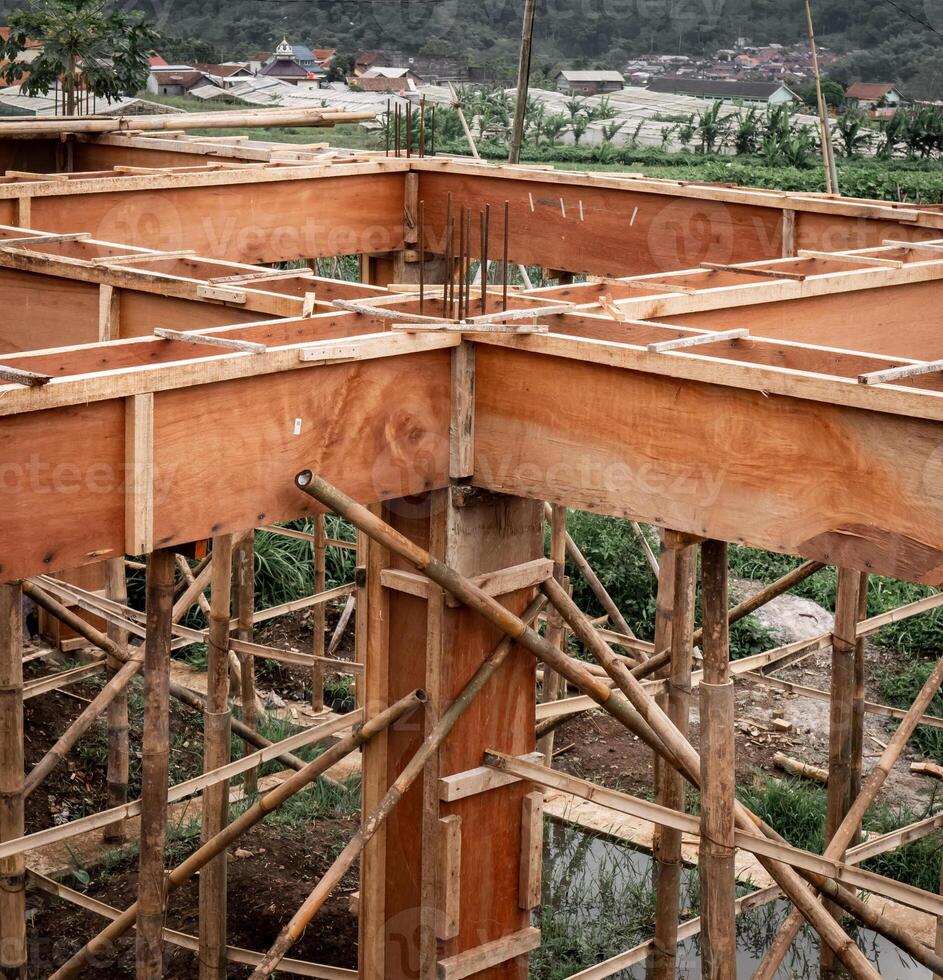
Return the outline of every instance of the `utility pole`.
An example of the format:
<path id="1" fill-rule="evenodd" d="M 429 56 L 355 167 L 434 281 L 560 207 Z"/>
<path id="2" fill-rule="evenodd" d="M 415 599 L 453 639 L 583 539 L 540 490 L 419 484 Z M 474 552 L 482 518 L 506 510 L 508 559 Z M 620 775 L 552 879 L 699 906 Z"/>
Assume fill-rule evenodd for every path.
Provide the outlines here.
<path id="1" fill-rule="evenodd" d="M 509 156 L 509 163 L 514 164 L 519 163 L 522 143 L 529 83 L 536 0 L 525 0 L 518 73 L 516 104 L 511 146 Z"/>

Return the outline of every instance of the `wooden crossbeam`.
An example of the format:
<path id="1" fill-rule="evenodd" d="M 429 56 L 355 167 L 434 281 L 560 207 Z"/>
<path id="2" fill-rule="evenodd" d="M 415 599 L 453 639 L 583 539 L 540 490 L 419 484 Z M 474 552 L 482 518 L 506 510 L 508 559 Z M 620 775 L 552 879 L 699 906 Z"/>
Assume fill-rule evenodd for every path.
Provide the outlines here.
<path id="1" fill-rule="evenodd" d="M 858 376 L 858 383 L 865 385 L 874 385 L 892 382 L 912 377 L 943 371 L 943 359 L 937 360 L 900 365 L 895 367 L 862 374 Z"/>
<path id="2" fill-rule="evenodd" d="M 731 330 L 702 333 L 647 344 L 647 348 L 649 352 L 659 353 L 683 349 L 722 341 L 749 338 L 749 331 L 745 328 L 735 328 Z"/>
<path id="3" fill-rule="evenodd" d="M 19 384 L 30 387 L 38 387 L 47 384 L 52 378 L 47 375 L 11 367 L 0 365 L 0 381 Z"/>
<path id="4" fill-rule="evenodd" d="M 882 243 L 884 246 L 912 250 L 919 250 L 938 251 L 943 252 L 943 240 L 931 240 L 923 242 L 900 241 L 884 239 Z"/>
<path id="5" fill-rule="evenodd" d="M 169 251 L 159 251 L 125 254 L 127 255 L 102 256 L 91 259 L 92 265 L 125 265 L 187 257 L 195 254 L 194 249 L 180 249 Z"/>
<path id="6" fill-rule="evenodd" d="M 468 322 L 476 323 L 503 322 L 565 313 L 573 311 L 574 304 L 568 303 L 561 305 L 552 305 L 508 310 L 477 316 Z"/>
<path id="7" fill-rule="evenodd" d="M 483 323 L 473 320 L 471 321 L 448 321 L 417 323 L 397 323 L 391 324 L 391 329 L 395 331 L 415 332 L 440 331 L 459 333 L 481 333 L 522 335 L 527 334 L 545 334 L 549 332 L 549 327 L 545 324 L 525 324 Z"/>
<path id="8" fill-rule="evenodd" d="M 871 256 L 858 255 L 853 253 L 839 252 L 831 252 L 808 249 L 800 249 L 797 253 L 797 258 L 830 261 L 865 266 L 879 266 L 891 268 L 902 268 L 905 263 L 901 260 Z"/>
<path id="9" fill-rule="evenodd" d="M 789 272 L 782 270 L 709 262 L 702 262 L 699 267 L 712 271 L 735 273 L 762 278 L 783 279 L 802 281 L 808 277 L 804 274 Z"/>
<path id="10" fill-rule="evenodd" d="M 263 353 L 267 351 L 266 345 L 252 342 L 205 334 L 172 330 L 167 328 L 155 328 L 154 336 L 167 340 L 193 344 L 214 346 L 247 353 Z"/>
<path id="11" fill-rule="evenodd" d="M 92 236 L 87 232 L 77 232 L 75 233 L 51 234 L 32 235 L 5 239 L 0 239 L 0 248 L 14 245 L 19 246 L 39 244 L 52 244 L 85 240 Z"/>
<path id="12" fill-rule="evenodd" d="M 256 272 L 234 275 L 208 278 L 207 282 L 211 284 L 220 284 L 253 283 L 278 280 L 290 278 L 314 279 L 313 270 L 306 268 L 298 268 L 300 269 L 286 270 L 260 269 Z"/>

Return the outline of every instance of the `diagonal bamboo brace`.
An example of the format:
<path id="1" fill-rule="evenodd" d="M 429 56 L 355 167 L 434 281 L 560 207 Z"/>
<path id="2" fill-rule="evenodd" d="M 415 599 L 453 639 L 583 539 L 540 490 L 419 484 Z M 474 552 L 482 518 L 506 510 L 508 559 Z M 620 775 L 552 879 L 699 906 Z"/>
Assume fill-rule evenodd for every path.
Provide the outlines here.
<path id="1" fill-rule="evenodd" d="M 227 848 L 291 797 L 316 780 L 323 772 L 381 732 L 426 702 L 427 696 L 423 690 L 416 690 L 356 728 L 311 762 L 263 796 L 220 832 L 208 840 L 167 875 L 167 893 L 186 882 L 215 857 L 223 853 Z M 49 980 L 67 980 L 78 976 L 133 927 L 137 916 L 137 903 L 134 903 L 50 976 Z"/>
<path id="2" fill-rule="evenodd" d="M 700 759 L 697 753 L 621 661 L 617 659 L 591 626 L 587 627 L 605 660 L 604 665 L 623 690 L 615 690 L 552 645 L 503 606 L 454 569 L 440 561 L 325 480 L 306 470 L 296 475 L 297 487 L 404 559 L 515 640 L 606 709 L 694 782 L 699 778 Z M 854 976 L 879 980 L 879 974 L 827 911 L 809 886 L 792 868 L 778 862 L 768 860 L 767 870 Z M 741 805 L 737 806 L 737 820 L 742 829 L 759 834 L 757 818 Z M 569 624 L 574 628 L 588 622 L 577 609 L 577 619 Z M 553 579 L 543 584 L 553 601 Z"/>

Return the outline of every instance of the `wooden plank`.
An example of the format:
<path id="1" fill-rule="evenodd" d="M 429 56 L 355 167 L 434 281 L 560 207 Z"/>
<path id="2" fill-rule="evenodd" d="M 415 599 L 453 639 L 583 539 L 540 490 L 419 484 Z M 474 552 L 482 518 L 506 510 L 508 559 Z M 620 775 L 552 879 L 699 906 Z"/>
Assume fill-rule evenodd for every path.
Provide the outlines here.
<path id="1" fill-rule="evenodd" d="M 105 342 L 118 339 L 120 335 L 120 292 L 113 286 L 103 282 L 99 287 L 99 300 L 98 341 Z"/>
<path id="2" fill-rule="evenodd" d="M 154 544 L 153 526 L 154 522 L 154 396 L 150 393 L 143 393 L 126 399 L 126 427 L 125 442 L 127 482 L 125 532 L 126 552 L 130 554 L 144 554 L 152 551 Z"/>
<path id="3" fill-rule="evenodd" d="M 453 349 L 451 369 L 451 410 L 449 435 L 450 445 L 450 457 L 449 474 L 451 479 L 463 479 L 471 476 L 473 471 L 475 375 L 475 346 L 467 341 Z"/>
<path id="4" fill-rule="evenodd" d="M 479 766 L 472 769 L 450 775 L 440 777 L 438 781 L 439 799 L 444 802 L 453 802 L 515 782 L 518 778 L 486 766 Z M 538 763 L 544 758 L 541 752 L 533 752 L 521 756 L 522 760 Z"/>
<path id="5" fill-rule="evenodd" d="M 266 345 L 227 337 L 189 331 L 185 332 L 163 328 L 155 328 L 154 336 L 166 340 L 190 344 L 221 347 L 235 351 L 250 353 L 265 353 L 267 349 Z"/>
<path id="6" fill-rule="evenodd" d="M 668 340 L 649 343 L 646 349 L 650 352 L 660 353 L 685 349 L 696 346 L 722 341 L 749 338 L 749 331 L 744 328 L 735 328 L 730 330 L 695 334 Z"/>
<path id="7" fill-rule="evenodd" d="M 529 927 L 517 932 L 439 961 L 437 965 L 437 980 L 459 980 L 477 974 L 526 954 L 540 946 L 541 937 L 540 930 L 535 927 Z"/>
<path id="8" fill-rule="evenodd" d="M 522 832 L 519 903 L 522 909 L 533 909 L 542 903 L 541 889 L 543 846 L 543 815 L 544 793 L 540 790 L 526 794 L 522 803 Z"/>
<path id="9" fill-rule="evenodd" d="M 441 940 L 450 940 L 458 935 L 460 922 L 461 818 L 455 814 L 438 819 L 438 828 L 436 869 L 437 873 L 437 918 L 436 937 Z"/>
<path id="10" fill-rule="evenodd" d="M 800 249 L 797 254 L 798 258 L 818 260 L 862 266 L 875 266 L 893 268 L 902 268 L 904 264 L 901 260 L 887 258 L 871 255 L 864 255 L 852 253 L 832 252 L 810 249 Z"/>
<path id="11" fill-rule="evenodd" d="M 923 375 L 943 371 L 943 359 L 939 360 L 906 364 L 878 371 L 874 371 L 859 375 L 858 382 L 864 385 L 875 385 L 889 383 Z"/>

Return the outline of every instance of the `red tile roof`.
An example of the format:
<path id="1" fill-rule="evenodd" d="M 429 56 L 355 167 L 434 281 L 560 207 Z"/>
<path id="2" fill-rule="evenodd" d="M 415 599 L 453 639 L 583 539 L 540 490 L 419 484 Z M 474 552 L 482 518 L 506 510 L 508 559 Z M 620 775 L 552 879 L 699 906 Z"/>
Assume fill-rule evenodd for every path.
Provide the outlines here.
<path id="1" fill-rule="evenodd" d="M 845 93 L 846 97 L 856 99 L 867 101 L 879 101 L 887 95 L 891 90 L 897 87 L 891 83 L 867 83 L 857 82 L 848 87 Z"/>

